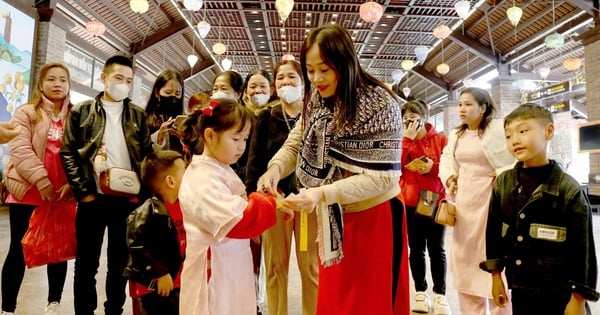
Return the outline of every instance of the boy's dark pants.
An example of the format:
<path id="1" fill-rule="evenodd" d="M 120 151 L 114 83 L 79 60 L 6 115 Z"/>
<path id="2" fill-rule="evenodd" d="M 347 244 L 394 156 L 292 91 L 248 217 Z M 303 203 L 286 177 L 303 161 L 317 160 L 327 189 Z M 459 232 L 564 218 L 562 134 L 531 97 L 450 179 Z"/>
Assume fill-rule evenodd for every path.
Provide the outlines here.
<path id="1" fill-rule="evenodd" d="M 160 296 L 154 292 L 140 297 L 145 314 L 150 315 L 179 315 L 179 289 L 175 289 L 170 292 L 170 295 L 166 297 Z"/>
<path id="2" fill-rule="evenodd" d="M 555 315 L 564 315 L 564 310 L 570 299 L 572 291 L 570 289 L 556 290 L 536 290 L 518 289 L 512 288 L 512 299 L 513 315 L 530 315 L 534 314 Z M 586 302 L 586 313 L 591 315 L 591 311 L 588 304 Z"/>
<path id="3" fill-rule="evenodd" d="M 122 275 L 127 262 L 128 252 L 126 241 L 126 219 L 130 212 L 134 210 L 136 205 L 124 198 L 108 196 L 101 194 L 96 194 L 96 199 L 90 202 L 78 204 L 76 222 L 77 252 L 74 267 L 74 306 L 76 315 L 92 315 L 97 306 L 96 275 L 98 270 L 105 228 L 108 230 L 107 266 L 106 284 L 105 288 L 107 300 L 104 304 L 105 315 L 122 315 L 122 308 L 126 298 L 125 289 L 127 279 Z"/>

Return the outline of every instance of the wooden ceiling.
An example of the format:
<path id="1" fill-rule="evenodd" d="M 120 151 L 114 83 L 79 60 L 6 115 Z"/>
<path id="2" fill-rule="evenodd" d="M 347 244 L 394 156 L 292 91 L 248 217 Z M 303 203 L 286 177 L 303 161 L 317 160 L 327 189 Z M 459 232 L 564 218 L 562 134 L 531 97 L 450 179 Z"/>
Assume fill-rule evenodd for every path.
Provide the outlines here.
<path id="1" fill-rule="evenodd" d="M 443 101 L 448 92 L 462 86 L 462 79 L 469 76 L 475 78 L 495 69 L 509 69 L 524 77 L 536 79 L 535 68 L 543 64 L 550 66 L 552 72 L 547 80 L 561 80 L 572 75 L 561 65 L 566 56 L 584 57 L 581 44 L 575 40 L 576 36 L 594 27 L 594 16 L 598 17 L 597 1 L 514 0 L 515 5 L 523 9 L 523 16 L 515 29 L 507 18 L 506 10 L 513 5 L 513 0 L 470 0 L 472 12 L 466 20 L 460 20 L 454 8 L 455 0 L 377 0 L 385 9 L 383 16 L 377 23 L 366 23 L 359 17 L 359 7 L 366 0 L 295 0 L 294 9 L 283 26 L 275 7 L 275 0 L 239 1 L 205 1 L 201 10 L 196 12 L 187 11 L 179 0 L 149 0 L 149 11 L 143 14 L 136 14 L 130 9 L 129 0 L 51 0 L 51 5 L 57 8 L 56 19 L 68 25 L 69 33 L 67 38 L 97 57 L 105 57 L 118 53 L 127 53 L 135 58 L 137 71 L 144 72 L 145 86 L 151 86 L 155 75 L 163 69 L 172 68 L 181 71 L 186 79 L 186 94 L 210 90 L 214 75 L 221 71 L 220 61 L 224 56 L 216 56 L 208 49 L 220 40 L 228 46 L 227 57 L 233 60 L 233 68 L 245 75 L 253 69 L 270 69 L 285 54 L 291 53 L 298 58 L 301 43 L 308 29 L 331 23 L 337 23 L 347 28 L 354 38 L 354 44 L 363 65 L 369 72 L 386 82 L 392 83 L 391 71 L 400 69 L 401 60 L 415 60 L 414 48 L 422 44 L 431 48 L 425 63 L 416 65 L 399 85 L 411 87 L 414 96 L 435 104 Z M 438 24 L 446 24 L 455 30 L 443 42 L 443 59 L 450 67 L 450 72 L 442 76 L 435 69 L 442 61 L 442 44 L 431 33 Z M 95 39 L 85 31 L 85 23 L 94 18 L 108 26 L 105 34 Z M 544 37 L 555 32 L 565 35 L 565 46 L 556 49 L 545 48 Z M 207 37 L 202 40 L 192 26 L 203 20 L 207 21 L 213 26 Z M 193 52 L 200 59 L 191 69 L 186 58 Z"/>

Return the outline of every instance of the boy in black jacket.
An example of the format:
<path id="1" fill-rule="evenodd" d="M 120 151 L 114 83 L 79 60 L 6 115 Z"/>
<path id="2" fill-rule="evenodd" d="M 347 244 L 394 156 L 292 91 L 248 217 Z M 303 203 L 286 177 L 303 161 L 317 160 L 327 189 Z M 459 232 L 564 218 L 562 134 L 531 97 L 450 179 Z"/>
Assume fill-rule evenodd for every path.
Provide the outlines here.
<path id="1" fill-rule="evenodd" d="M 129 250 L 129 261 L 124 275 L 130 279 L 130 292 L 133 298 L 140 298 L 145 312 L 149 315 L 179 315 L 179 292 L 181 268 L 185 252 L 185 231 L 183 227 L 183 221 L 178 199 L 178 193 L 182 177 L 185 170 L 185 164 L 180 154 L 174 151 L 167 150 L 150 153 L 144 160 L 141 167 L 142 182 L 153 190 L 154 195 L 128 216 L 127 227 L 127 242 Z"/>
<path id="2" fill-rule="evenodd" d="M 595 289 L 597 277 L 597 263 L 593 236 L 590 205 L 586 195 L 577 181 L 563 171 L 558 164 L 547 157 L 547 144 L 553 138 L 554 129 L 552 116 L 549 110 L 535 104 L 523 104 L 507 116 L 504 121 L 505 134 L 508 149 L 519 162 L 513 169 L 501 173 L 494 183 L 487 226 L 486 241 L 487 260 L 480 264 L 481 268 L 493 274 L 492 294 L 497 305 L 504 306 L 508 300 L 504 282 L 499 273 L 505 268 L 508 287 L 512 289 L 512 309 L 514 315 L 533 314 L 556 315 L 581 315 L 590 313 L 585 300 L 598 300 L 598 293 Z"/>

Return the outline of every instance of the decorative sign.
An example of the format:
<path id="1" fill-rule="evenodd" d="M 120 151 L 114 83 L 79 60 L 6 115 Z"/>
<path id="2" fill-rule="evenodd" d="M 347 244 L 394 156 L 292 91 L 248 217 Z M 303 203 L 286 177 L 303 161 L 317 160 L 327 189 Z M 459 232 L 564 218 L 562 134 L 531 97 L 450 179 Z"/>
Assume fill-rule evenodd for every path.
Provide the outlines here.
<path id="1" fill-rule="evenodd" d="M 570 105 L 570 100 L 565 100 L 563 101 L 558 103 L 554 103 L 546 104 L 545 105 L 553 114 L 556 113 L 566 112 L 570 111 L 571 106 Z"/>
<path id="2" fill-rule="evenodd" d="M 541 99 L 558 94 L 568 91 L 569 91 L 570 85 L 569 81 L 565 81 L 565 82 L 560 83 L 547 87 L 545 87 L 536 91 L 532 92 L 528 94 L 528 101 L 533 101 Z"/>

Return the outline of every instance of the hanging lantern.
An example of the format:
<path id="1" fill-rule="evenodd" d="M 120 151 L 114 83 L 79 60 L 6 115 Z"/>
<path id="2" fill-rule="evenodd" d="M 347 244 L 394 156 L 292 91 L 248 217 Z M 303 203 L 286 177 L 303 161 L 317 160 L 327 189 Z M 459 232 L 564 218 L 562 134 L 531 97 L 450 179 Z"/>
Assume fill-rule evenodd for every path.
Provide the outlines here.
<path id="1" fill-rule="evenodd" d="M 231 69 L 232 65 L 232 60 L 226 57 L 221 61 L 221 65 L 225 71 L 227 71 Z"/>
<path id="2" fill-rule="evenodd" d="M 136 13 L 142 14 L 147 12 L 149 8 L 149 4 L 147 0 L 131 0 L 130 3 L 130 7 L 133 12 Z"/>
<path id="3" fill-rule="evenodd" d="M 215 54 L 220 55 L 224 54 L 227 50 L 227 49 L 226 45 L 220 42 L 218 42 L 212 46 L 212 49 Z"/>
<path id="4" fill-rule="evenodd" d="M 404 74 L 405 73 L 401 70 L 393 70 L 391 73 L 392 78 L 394 82 L 395 83 L 399 83 L 401 80 Z"/>
<path id="5" fill-rule="evenodd" d="M 460 0 L 462 1 L 457 1 L 454 6 L 455 9 L 459 17 L 464 20 L 467 18 L 470 10 L 470 2 L 465 0 Z"/>
<path id="6" fill-rule="evenodd" d="M 275 2 L 275 6 L 280 18 L 280 23 L 284 24 L 292 10 L 293 10 L 294 2 L 293 0 L 276 0 Z"/>
<path id="7" fill-rule="evenodd" d="M 542 65 L 537 69 L 538 73 L 543 80 L 545 80 L 548 76 L 551 70 L 550 67 L 546 65 Z"/>
<path id="8" fill-rule="evenodd" d="M 423 66 L 426 60 L 429 48 L 425 46 L 417 46 L 414 50 L 414 52 L 418 61 Z"/>
<path id="9" fill-rule="evenodd" d="M 463 79 L 463 84 L 465 88 L 468 88 L 472 86 L 473 84 L 473 79 L 470 77 L 466 77 L 468 78 Z"/>
<path id="10" fill-rule="evenodd" d="M 408 71 L 409 71 L 414 67 L 415 63 L 411 60 L 404 60 L 401 62 L 401 66 L 403 70 Z"/>
<path id="11" fill-rule="evenodd" d="M 411 92 L 411 89 L 408 87 L 406 87 L 402 89 L 402 91 L 405 97 L 408 97 Z"/>
<path id="12" fill-rule="evenodd" d="M 286 54 L 282 56 L 282 60 L 285 61 L 294 61 L 295 59 L 294 55 L 290 54 Z"/>
<path id="13" fill-rule="evenodd" d="M 211 26 L 208 22 L 203 20 L 204 21 L 199 22 L 197 26 L 200 35 L 204 40 L 204 37 L 205 39 L 211 28 Z"/>
<path id="14" fill-rule="evenodd" d="M 444 75 L 448 73 L 450 69 L 448 64 L 444 63 L 440 63 L 442 64 L 437 65 L 436 69 L 439 74 Z"/>
<path id="15" fill-rule="evenodd" d="M 434 37 L 435 37 L 442 40 L 448 37 L 451 32 L 450 28 L 442 23 L 434 28 L 433 33 Z"/>
<path id="16" fill-rule="evenodd" d="M 567 57 L 563 62 L 563 67 L 568 70 L 570 71 L 574 71 L 580 68 L 582 63 L 582 61 L 580 58 L 574 57 Z"/>
<path id="17" fill-rule="evenodd" d="M 94 36 L 99 36 L 103 35 L 106 30 L 106 26 L 102 23 L 96 20 L 91 20 L 86 23 L 86 31 L 90 34 Z"/>
<path id="18" fill-rule="evenodd" d="M 544 41 L 546 46 L 553 49 L 562 47 L 564 44 L 564 36 L 558 33 L 554 33 L 546 36 Z"/>
<path id="19" fill-rule="evenodd" d="M 360 5 L 359 13 L 362 20 L 369 23 L 374 23 L 378 21 L 380 21 L 379 20 L 383 14 L 384 10 L 382 6 L 376 2 L 370 1 Z"/>
<path id="20" fill-rule="evenodd" d="M 203 0 L 183 0 L 183 4 L 184 6 L 187 10 L 196 11 L 200 10 L 203 4 Z"/>
<path id="21" fill-rule="evenodd" d="M 192 54 L 187 56 L 187 60 L 190 66 L 190 68 L 193 68 L 195 64 L 196 64 L 198 60 L 198 56 Z"/>
<path id="22" fill-rule="evenodd" d="M 512 25 L 515 27 L 517 26 L 522 16 L 523 11 L 522 10 L 522 9 L 516 6 L 513 6 L 506 10 L 506 12 L 507 16 Z"/>

